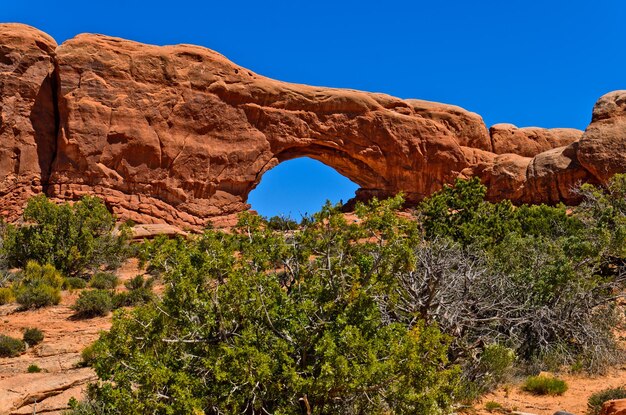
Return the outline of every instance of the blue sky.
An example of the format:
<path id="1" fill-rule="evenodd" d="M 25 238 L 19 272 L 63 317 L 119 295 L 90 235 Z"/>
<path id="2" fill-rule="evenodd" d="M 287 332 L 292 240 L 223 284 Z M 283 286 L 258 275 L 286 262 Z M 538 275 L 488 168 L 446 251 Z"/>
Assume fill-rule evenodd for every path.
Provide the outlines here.
<path id="1" fill-rule="evenodd" d="M 418 98 L 455 104 L 480 114 L 488 125 L 509 121 L 519 126 L 572 127 L 584 129 L 590 120 L 591 108 L 598 97 L 611 90 L 626 89 L 626 0 L 556 0 L 394 1 L 288 1 L 282 2 L 222 1 L 152 1 L 148 2 L 111 0 L 106 2 L 25 0 L 3 2 L 0 11 L 0 22 L 25 22 L 44 30 L 60 42 L 82 32 L 102 33 L 154 44 L 191 43 L 213 48 L 239 64 L 266 76 L 293 82 L 382 92 L 405 98 Z M 345 201 L 353 195 L 355 185 L 315 161 L 298 159 L 281 165 L 266 174 L 249 201 L 262 214 L 313 212 L 327 199 Z M 320 195 L 321 199 L 307 198 L 303 196 Z"/>

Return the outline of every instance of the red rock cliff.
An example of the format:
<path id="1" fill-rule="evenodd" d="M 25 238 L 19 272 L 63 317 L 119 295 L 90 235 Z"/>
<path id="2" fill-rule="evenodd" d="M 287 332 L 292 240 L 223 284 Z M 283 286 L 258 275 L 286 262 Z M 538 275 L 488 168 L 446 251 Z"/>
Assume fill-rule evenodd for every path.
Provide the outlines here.
<path id="1" fill-rule="evenodd" d="M 403 191 L 411 201 L 418 201 L 458 177 L 477 175 L 489 186 L 489 197 L 494 200 L 509 198 L 516 202 L 576 202 L 570 188 L 582 181 L 602 182 L 626 168 L 624 145 L 624 105 L 626 91 L 617 91 L 602 98 L 595 108 L 593 122 L 585 133 L 569 129 L 517 128 L 511 125 L 496 125 L 489 132 L 480 116 L 455 106 L 416 100 L 403 100 L 382 94 L 290 84 L 266 78 L 237 65 L 209 49 L 187 45 L 157 47 L 105 36 L 83 34 L 58 46 L 46 35 L 25 25 L 0 25 L 0 92 L 1 114 L 0 205 L 7 216 L 18 214 L 27 196 L 41 191 L 60 199 L 75 199 L 84 194 L 99 194 L 118 215 L 141 222 L 165 222 L 196 227 L 211 219 L 247 210 L 246 199 L 265 171 L 286 160 L 307 155 L 321 161 L 361 186 L 359 196 L 384 196 Z M 625 157 L 610 157 L 616 151 Z"/>

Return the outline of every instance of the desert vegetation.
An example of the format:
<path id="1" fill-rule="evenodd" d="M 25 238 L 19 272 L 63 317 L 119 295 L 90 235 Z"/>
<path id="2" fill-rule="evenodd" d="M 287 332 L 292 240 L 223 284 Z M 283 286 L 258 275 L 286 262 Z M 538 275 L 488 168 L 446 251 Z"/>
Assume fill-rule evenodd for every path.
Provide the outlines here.
<path id="1" fill-rule="evenodd" d="M 600 372 L 622 357 L 612 330 L 620 323 L 617 300 L 623 290 L 626 178 L 618 175 L 606 189 L 582 186 L 583 204 L 570 211 L 564 206 L 514 206 L 507 202 L 493 204 L 484 201 L 484 187 L 476 180 L 460 181 L 429 198 L 409 216 L 397 214 L 403 202 L 401 197 L 357 206 L 354 219 L 348 220 L 338 207 L 329 205 L 299 224 L 244 214 L 231 233 L 209 230 L 194 239 L 159 239 L 143 245 L 140 254 L 152 273 L 163 278 L 166 288 L 161 298 L 149 304 L 115 313 L 113 327 L 90 350 L 90 361 L 103 382 L 90 388 L 89 400 L 76 407 L 78 412 L 90 408 L 97 413 L 314 413 L 446 413 L 459 401 L 470 400 L 498 384 L 511 374 L 563 369 Z M 537 393 L 561 393 L 567 388 L 558 378 L 529 378 L 527 388 Z"/>
<path id="2" fill-rule="evenodd" d="M 290 219 L 242 214 L 236 227 L 227 233 L 211 229 L 190 238 L 158 238 L 133 249 L 153 277 L 138 276 L 124 283 L 125 290 L 117 291 L 119 280 L 105 268 L 114 269 L 130 252 L 125 231 L 114 233 L 114 221 L 97 198 L 59 207 L 38 196 L 28 204 L 25 226 L 4 225 L 2 258 L 5 268 L 18 267 L 24 270 L 1 273 L 2 301 L 44 297 L 47 301 L 24 303 L 22 307 L 47 306 L 63 288 L 82 289 L 74 308 L 78 318 L 89 318 L 115 310 L 112 328 L 83 354 L 84 363 L 93 367 L 101 380 L 89 388 L 87 401 L 73 401 L 70 414 L 196 413 L 303 414 L 448 413 L 460 402 L 470 401 L 514 375 L 535 375 L 541 371 L 573 370 L 600 373 L 623 358 L 614 332 L 624 314 L 619 303 L 626 276 L 626 175 L 617 175 L 605 189 L 584 185 L 578 190 L 583 203 L 573 209 L 562 206 L 513 206 L 510 202 L 491 203 L 484 201 L 485 189 L 477 180 L 457 181 L 407 213 L 402 196 L 358 205 L 352 216 L 329 204 L 299 224 Z M 528 378 L 527 389 L 537 393 L 561 393 L 568 387 L 555 377 Z M 8 355 L 20 354 L 24 346 L 20 340 L 4 339 Z M 156 279 L 165 287 L 158 297 L 151 290 Z M 36 295 L 38 287 L 46 287 L 45 295 Z"/>
<path id="3" fill-rule="evenodd" d="M 0 270 L 0 305 L 16 301 L 22 310 L 44 307 L 59 304 L 62 290 L 82 289 L 87 286 L 104 289 L 113 290 L 118 282 L 116 275 L 100 269 L 116 269 L 129 254 L 127 227 L 122 226 L 115 230 L 115 218 L 98 198 L 86 197 L 73 205 L 66 204 L 58 205 L 41 195 L 30 199 L 24 212 L 24 221 L 22 225 L 1 224 Z M 88 312 L 84 310 L 88 305 L 82 296 L 78 311 L 82 315 L 98 315 L 93 310 Z"/>

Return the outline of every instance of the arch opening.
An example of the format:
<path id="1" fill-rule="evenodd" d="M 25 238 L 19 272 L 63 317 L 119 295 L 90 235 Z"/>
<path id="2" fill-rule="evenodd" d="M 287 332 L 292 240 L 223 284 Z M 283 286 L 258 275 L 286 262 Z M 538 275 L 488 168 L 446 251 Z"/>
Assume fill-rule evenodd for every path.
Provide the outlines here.
<path id="1" fill-rule="evenodd" d="M 253 210 L 266 217 L 280 216 L 289 217 L 298 221 L 304 216 L 312 214 L 320 210 L 327 200 L 333 203 L 345 203 L 355 197 L 355 193 L 359 186 L 355 183 L 324 163 L 307 156 L 291 158 L 281 162 L 275 167 L 264 173 L 258 185 L 249 193 L 248 202 Z"/>

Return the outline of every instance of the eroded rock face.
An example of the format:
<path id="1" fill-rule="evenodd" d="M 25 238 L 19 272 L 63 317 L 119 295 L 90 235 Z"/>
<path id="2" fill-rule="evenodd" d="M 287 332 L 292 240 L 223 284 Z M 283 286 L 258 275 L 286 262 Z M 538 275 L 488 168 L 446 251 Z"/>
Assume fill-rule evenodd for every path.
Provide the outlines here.
<path id="1" fill-rule="evenodd" d="M 99 195 L 122 218 L 144 223 L 167 223 L 197 228 L 218 217 L 222 221 L 248 208 L 247 195 L 259 182 L 263 173 L 283 161 L 304 156 L 319 160 L 360 185 L 358 197 L 387 196 L 402 191 L 410 201 L 418 201 L 459 177 L 479 176 L 489 187 L 490 200 L 512 199 L 515 203 L 576 202 L 570 187 L 581 181 L 605 182 L 612 174 L 624 170 L 624 91 L 603 96 L 594 110 L 594 121 L 580 141 L 581 131 L 566 129 L 519 128 L 509 125 L 495 125 L 490 134 L 480 116 L 455 106 L 417 100 L 403 100 L 382 94 L 291 84 L 268 79 L 237 65 L 209 49 L 186 45 L 158 47 L 99 35 L 82 34 L 56 48 L 53 41 L 39 31 L 22 26 L 0 25 L 1 56 L 18 56 L 17 60 L 2 58 L 2 109 L 0 168 L 6 173 L 0 184 L 2 205 L 12 212 L 19 211 L 18 195 L 43 191 L 57 199 L 72 200 L 86 194 Z M 20 68 L 34 68 L 29 71 L 14 71 L 16 61 Z"/>
<path id="2" fill-rule="evenodd" d="M 512 124 L 497 124 L 492 126 L 489 130 L 492 142 L 493 152 L 497 154 L 511 153 L 526 157 L 533 157 L 543 152 L 559 147 L 565 146 L 579 140 L 584 133 L 580 130 L 568 128 L 561 128 L 549 129 L 534 127 L 519 128 Z"/>
<path id="3" fill-rule="evenodd" d="M 616 173 L 623 173 L 626 169 L 626 89 L 609 93 L 600 98 L 595 105 L 593 110 L 592 121 L 586 130 L 577 151 L 577 155 L 582 166 L 590 172 L 599 182 L 605 182 Z"/>
<path id="4" fill-rule="evenodd" d="M 48 180 L 56 143 L 56 133 L 54 95 L 54 52 L 57 45 L 51 37 L 31 27 L 19 24 L 0 24 L 0 209 L 5 217 L 13 218 L 28 197 L 40 192 L 42 183 Z"/>

